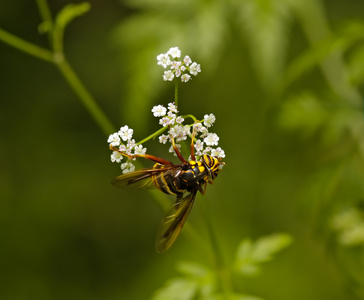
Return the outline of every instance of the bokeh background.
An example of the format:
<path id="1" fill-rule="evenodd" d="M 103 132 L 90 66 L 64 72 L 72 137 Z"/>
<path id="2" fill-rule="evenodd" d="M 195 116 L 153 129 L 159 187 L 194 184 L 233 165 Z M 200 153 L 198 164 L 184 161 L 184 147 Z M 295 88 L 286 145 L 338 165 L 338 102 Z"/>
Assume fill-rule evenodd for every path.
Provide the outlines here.
<path id="1" fill-rule="evenodd" d="M 161 81 L 162 69 L 156 65 L 156 56 L 174 46 L 201 64 L 202 73 L 189 83 L 180 85 L 180 112 L 202 118 L 207 113 L 214 113 L 217 119 L 213 129 L 220 137 L 220 145 L 226 152 L 225 167 L 213 186 L 209 186 L 206 196 L 216 232 L 227 265 L 233 262 L 239 242 L 281 232 L 292 235 L 293 243 L 263 266 L 261 274 L 253 277 L 234 275 L 234 286 L 237 292 L 271 300 L 312 299 L 364 299 L 363 136 L 362 100 L 364 75 L 364 2 L 360 0 L 341 1 L 335 0 L 228 0 L 195 1 L 137 0 L 91 0 L 91 11 L 72 22 L 66 29 L 64 45 L 67 58 L 97 102 L 116 128 L 127 124 L 134 129 L 138 141 L 159 128 L 150 111 L 152 106 L 173 101 L 173 84 Z M 180 276 L 175 264 L 182 261 L 206 262 L 199 247 L 183 233 L 168 253 L 159 256 L 154 249 L 154 238 L 163 212 L 150 193 L 143 191 L 118 190 L 111 186 L 110 180 L 121 172 L 117 164 L 111 164 L 106 135 L 88 113 L 55 66 L 23 53 L 1 42 L 0 109 L 0 299 L 151 299 L 169 278 Z M 49 48 L 47 37 L 37 32 L 41 20 L 35 0 L 0 1 L 0 28 L 42 47 Z M 207 236 L 199 195 L 188 222 L 205 240 Z M 153 141 L 145 144 L 151 154 L 167 157 L 167 148 Z M 70 1 L 54 0 L 48 3 L 54 16 Z"/>

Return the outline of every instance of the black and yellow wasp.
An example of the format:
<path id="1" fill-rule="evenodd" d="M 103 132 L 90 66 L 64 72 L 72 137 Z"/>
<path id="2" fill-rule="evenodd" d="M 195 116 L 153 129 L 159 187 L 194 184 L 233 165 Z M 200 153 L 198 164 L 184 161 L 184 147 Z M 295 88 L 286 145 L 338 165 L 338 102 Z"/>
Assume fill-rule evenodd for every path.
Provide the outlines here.
<path id="1" fill-rule="evenodd" d="M 147 154 L 127 155 L 111 145 L 110 149 L 130 158 L 142 157 L 157 162 L 152 168 L 141 169 L 118 176 L 112 180 L 112 185 L 123 188 L 132 188 L 143 189 L 156 188 L 167 194 L 176 195 L 176 201 L 166 212 L 157 234 L 156 249 L 158 253 L 164 253 L 172 246 L 179 234 L 186 220 L 193 205 L 196 195 L 198 191 L 205 195 L 207 183 L 212 184 L 224 163 L 217 158 L 209 155 L 204 155 L 197 161 L 194 153 L 193 134 L 191 146 L 191 160 L 185 160 L 172 139 L 172 144 L 175 152 L 182 163 L 176 165 L 169 161 L 152 155 Z"/>

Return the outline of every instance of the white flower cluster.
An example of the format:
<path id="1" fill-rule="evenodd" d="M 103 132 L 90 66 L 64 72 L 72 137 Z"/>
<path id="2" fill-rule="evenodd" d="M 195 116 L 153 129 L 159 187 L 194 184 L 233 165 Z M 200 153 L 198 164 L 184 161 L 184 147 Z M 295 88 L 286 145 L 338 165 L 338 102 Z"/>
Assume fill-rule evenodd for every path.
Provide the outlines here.
<path id="1" fill-rule="evenodd" d="M 178 115 L 178 111 L 177 106 L 173 103 L 169 103 L 167 108 L 162 105 L 157 105 L 152 108 L 153 115 L 160 118 L 159 124 L 168 129 L 168 134 L 160 134 L 159 139 L 160 143 L 165 144 L 168 142 L 172 143 L 172 137 L 177 148 L 181 147 L 180 142 L 192 137 L 191 129 L 195 131 L 194 141 L 195 155 L 197 159 L 206 154 L 219 158 L 225 158 L 225 152 L 219 147 L 211 147 L 218 145 L 219 138 L 216 133 L 210 133 L 208 129 L 213 125 L 216 119 L 213 114 L 205 115 L 203 121 L 197 121 L 190 125 L 183 125 L 184 118 Z M 112 162 L 120 163 L 124 174 L 135 170 L 135 166 L 131 163 L 136 157 L 145 155 L 147 149 L 140 144 L 136 143 L 133 137 L 133 130 L 126 125 L 119 129 L 119 131 L 114 133 L 109 136 L 107 141 L 111 150 L 113 150 L 111 157 Z M 127 162 L 121 164 L 124 155 L 128 158 Z M 176 155 L 172 145 L 169 151 Z"/>
<path id="2" fill-rule="evenodd" d="M 195 131 L 195 140 L 194 144 L 195 150 L 195 155 L 198 157 L 205 154 L 221 158 L 225 158 L 225 152 L 220 147 L 214 148 L 210 146 L 218 146 L 219 136 L 215 133 L 210 133 L 208 129 L 212 126 L 216 119 L 213 114 L 205 115 L 203 120 L 196 122 L 192 125 L 183 125 L 184 119 L 180 115 L 179 117 L 177 107 L 172 103 L 168 103 L 168 109 L 162 105 L 154 106 L 152 110 L 154 117 L 160 117 L 159 123 L 164 127 L 169 126 L 168 135 L 162 134 L 159 138 L 160 143 L 172 142 L 172 137 L 174 138 L 177 148 L 182 147 L 178 142 L 185 140 L 189 137 L 192 137 L 191 130 L 191 126 Z M 170 152 L 174 152 L 173 146 L 170 147 Z"/>
<path id="3" fill-rule="evenodd" d="M 171 69 L 164 71 L 163 80 L 166 81 L 172 81 L 176 77 L 180 77 L 182 82 L 187 82 L 191 79 L 191 75 L 197 76 L 201 69 L 200 64 L 193 62 L 189 56 L 185 56 L 182 60 L 178 60 L 181 56 L 181 52 L 178 47 L 172 47 L 165 53 L 159 54 L 157 57 L 158 65 L 164 66 L 162 67 L 166 69 L 169 68 Z"/>
<path id="4" fill-rule="evenodd" d="M 136 144 L 134 138 L 132 140 L 133 130 L 126 125 L 121 127 L 119 131 L 110 135 L 107 141 L 110 147 L 113 147 L 117 149 L 121 152 L 127 154 L 125 155 L 132 156 L 138 154 L 144 155 L 147 149 L 142 146 L 141 144 L 139 145 Z M 121 168 L 124 174 L 135 170 L 135 166 L 132 164 L 130 158 L 129 161 L 121 164 Z M 114 162 L 121 163 L 122 159 L 123 159 L 123 155 L 116 151 L 111 154 L 111 161 Z"/>

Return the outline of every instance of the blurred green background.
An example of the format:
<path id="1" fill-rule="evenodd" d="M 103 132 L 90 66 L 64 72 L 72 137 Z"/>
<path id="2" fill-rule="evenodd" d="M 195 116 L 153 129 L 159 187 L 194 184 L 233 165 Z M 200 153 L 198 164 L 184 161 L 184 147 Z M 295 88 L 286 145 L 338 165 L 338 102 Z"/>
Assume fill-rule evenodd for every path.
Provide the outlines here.
<path id="1" fill-rule="evenodd" d="M 156 0 L 94 0 L 88 13 L 76 19 L 66 28 L 64 45 L 67 58 L 116 129 L 126 124 L 135 129 L 135 137 L 138 141 L 159 128 L 150 111 L 153 105 L 170 103 L 173 99 L 173 84 L 161 81 L 162 70 L 156 63 L 156 56 L 176 45 L 201 65 L 202 73 L 187 84 L 180 84 L 180 112 L 202 119 L 205 113 L 214 113 L 217 119 L 213 129 L 220 137 L 219 145 L 226 151 L 226 165 L 213 186 L 209 186 L 206 195 L 218 239 L 227 263 L 233 263 L 239 242 L 246 238 L 254 239 L 279 232 L 289 233 L 293 238 L 293 244 L 263 266 L 260 276 L 248 277 L 234 275 L 234 287 L 238 292 L 272 300 L 364 299 L 363 153 L 364 149 L 362 102 L 364 75 L 364 2 L 360 0 L 341 1 L 247 0 L 176 1 Z M 117 164 L 111 164 L 106 135 L 90 116 L 55 66 L 0 43 L 1 76 L 0 139 L 0 299 L 151 299 L 170 277 L 180 276 L 175 267 L 178 261 L 206 262 L 199 248 L 183 233 L 167 254 L 159 255 L 154 251 L 154 239 L 163 212 L 147 191 L 116 190 L 109 181 L 121 172 Z M 41 20 L 35 0 L 0 1 L 0 28 L 42 47 L 49 48 L 47 37 L 37 32 Z M 188 221 L 201 236 L 208 239 L 199 194 Z M 152 141 L 145 144 L 150 154 L 165 157 L 168 149 Z M 48 2 L 54 16 L 70 1 L 54 0 Z M 352 211 L 346 219 L 339 216 Z"/>

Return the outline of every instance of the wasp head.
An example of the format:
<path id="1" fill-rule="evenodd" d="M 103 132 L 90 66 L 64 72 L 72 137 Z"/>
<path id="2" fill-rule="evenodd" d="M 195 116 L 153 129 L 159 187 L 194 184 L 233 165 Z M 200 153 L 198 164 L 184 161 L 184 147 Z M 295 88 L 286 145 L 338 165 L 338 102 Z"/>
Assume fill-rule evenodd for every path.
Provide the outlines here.
<path id="1" fill-rule="evenodd" d="M 208 155 L 203 155 L 201 159 L 201 160 L 209 174 L 211 178 L 211 180 L 214 180 L 217 176 L 221 168 L 223 167 L 224 163 L 219 160 L 218 158 Z"/>

